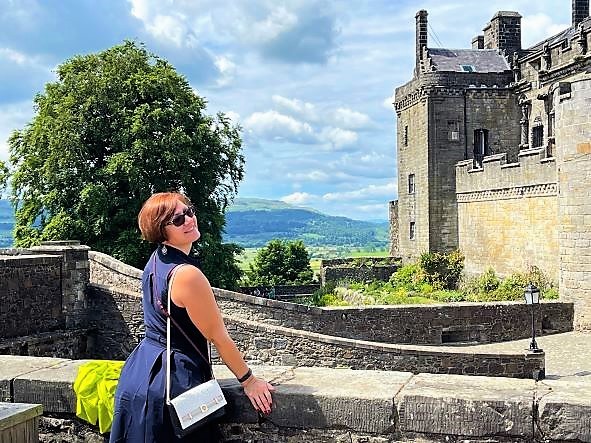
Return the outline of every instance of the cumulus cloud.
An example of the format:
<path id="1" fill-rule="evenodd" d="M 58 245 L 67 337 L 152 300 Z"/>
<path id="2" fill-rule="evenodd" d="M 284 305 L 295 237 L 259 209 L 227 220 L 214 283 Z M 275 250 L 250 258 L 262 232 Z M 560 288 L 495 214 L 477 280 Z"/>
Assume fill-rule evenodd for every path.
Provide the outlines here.
<path id="1" fill-rule="evenodd" d="M 204 0 L 197 2 L 183 0 L 175 2 L 172 9 L 172 1 L 150 0 L 128 0 L 131 5 L 131 14 L 143 23 L 146 30 L 156 38 L 166 40 L 177 45 L 190 44 L 200 44 L 212 47 L 230 43 L 244 46 L 264 56 L 285 62 L 296 63 L 325 63 L 334 47 L 337 33 L 335 15 L 327 2 L 316 0 L 301 0 L 284 3 L 271 2 L 264 0 L 255 0 L 247 2 L 222 2 L 211 0 Z"/>
<path id="2" fill-rule="evenodd" d="M 318 200 L 318 196 L 313 195 L 305 192 L 296 192 L 282 197 L 281 196 L 280 200 L 286 203 L 297 205 L 302 205 L 311 203 Z"/>
<path id="3" fill-rule="evenodd" d="M 538 14 L 525 15 L 522 19 L 522 43 L 524 48 L 531 46 L 541 41 L 550 36 L 557 34 L 570 26 L 570 23 L 556 23 L 552 16 L 542 13 L 536 13 Z"/>
<path id="4" fill-rule="evenodd" d="M 272 95 L 272 101 L 280 107 L 288 112 L 302 117 L 310 121 L 316 121 L 318 117 L 317 109 L 315 105 L 311 103 L 302 101 L 298 99 L 292 99 L 288 98 L 278 95 Z"/>
<path id="5" fill-rule="evenodd" d="M 20 103 L 0 105 L 0 160 L 6 160 L 8 157 L 8 138 L 13 131 L 17 129 L 23 129 L 27 122 L 32 118 L 33 115 L 32 102 L 20 102 Z"/>
<path id="6" fill-rule="evenodd" d="M 350 129 L 358 129 L 367 127 L 371 124 L 371 119 L 365 114 L 346 108 L 338 108 L 334 114 L 334 121 L 338 126 L 343 127 Z"/>
<path id="7" fill-rule="evenodd" d="M 333 149 L 338 150 L 346 146 L 351 145 L 356 143 L 358 139 L 358 136 L 356 132 L 339 128 L 331 127 L 324 127 L 321 131 L 318 137 L 321 141 L 329 144 Z"/>
<path id="8" fill-rule="evenodd" d="M 391 182 L 384 185 L 371 185 L 357 190 L 341 192 L 333 192 L 327 193 L 322 196 L 322 199 L 328 201 L 353 200 L 361 200 L 372 199 L 378 197 L 391 197 L 397 193 L 397 186 L 396 182 Z"/>
<path id="9" fill-rule="evenodd" d="M 289 140 L 304 143 L 313 143 L 315 139 L 312 127 L 307 123 L 301 122 L 289 116 L 281 114 L 276 111 L 268 111 L 264 112 L 255 112 L 244 120 L 244 127 L 251 132 L 265 137 L 270 139 L 281 140 Z"/>

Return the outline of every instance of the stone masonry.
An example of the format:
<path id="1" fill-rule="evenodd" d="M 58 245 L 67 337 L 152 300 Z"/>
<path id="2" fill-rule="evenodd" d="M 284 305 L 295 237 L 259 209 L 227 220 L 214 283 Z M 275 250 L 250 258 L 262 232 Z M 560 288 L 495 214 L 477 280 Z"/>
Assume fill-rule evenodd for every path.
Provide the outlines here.
<path id="1" fill-rule="evenodd" d="M 589 236 L 591 195 L 588 191 L 591 166 L 591 120 L 589 116 L 591 81 L 591 19 L 589 15 L 589 0 L 572 0 L 572 23 L 569 28 L 529 48 L 521 48 L 521 15 L 512 11 L 498 11 L 480 34 L 473 39 L 471 49 L 430 48 L 427 39 L 427 11 L 416 13 L 416 64 L 412 80 L 396 89 L 394 106 L 397 114 L 398 212 L 392 212 L 391 228 L 397 232 L 398 253 L 405 261 L 414 260 L 423 252 L 443 252 L 459 249 L 464 253 L 467 274 L 481 274 L 490 266 L 503 276 L 535 266 L 543 270 L 559 287 L 561 297 L 575 302 L 577 328 L 591 329 L 591 240 Z"/>

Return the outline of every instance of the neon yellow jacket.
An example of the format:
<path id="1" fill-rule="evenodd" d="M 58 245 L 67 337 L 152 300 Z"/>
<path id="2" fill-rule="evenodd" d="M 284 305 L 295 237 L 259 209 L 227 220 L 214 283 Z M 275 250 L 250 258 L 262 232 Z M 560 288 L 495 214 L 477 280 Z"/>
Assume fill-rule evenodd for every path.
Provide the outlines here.
<path id="1" fill-rule="evenodd" d="M 76 416 L 96 426 L 98 418 L 99 429 L 101 433 L 108 432 L 111 428 L 114 411 L 114 397 L 119 378 L 124 361 L 99 360 L 95 360 L 82 364 L 79 368 L 77 376 L 73 386 L 77 398 L 76 407 Z"/>

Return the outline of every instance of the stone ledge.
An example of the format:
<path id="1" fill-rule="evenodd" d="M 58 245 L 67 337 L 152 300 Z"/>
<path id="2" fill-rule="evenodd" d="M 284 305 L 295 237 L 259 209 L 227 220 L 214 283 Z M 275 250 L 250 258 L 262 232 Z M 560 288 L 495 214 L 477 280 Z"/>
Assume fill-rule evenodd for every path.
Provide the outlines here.
<path id="1" fill-rule="evenodd" d="M 141 270 L 116 259 L 106 254 L 96 251 L 89 250 L 88 255 L 90 261 L 94 261 L 104 266 L 117 272 L 133 278 L 141 279 L 142 275 L 142 271 Z"/>
<path id="2" fill-rule="evenodd" d="M 425 374 L 413 375 L 409 373 L 384 371 L 358 371 L 343 369 L 268 367 L 253 367 L 253 371 L 276 385 L 274 408 L 268 419 L 279 428 L 304 429 L 346 429 L 352 432 L 383 436 L 390 440 L 401 436 L 416 435 L 446 437 L 497 438 L 514 440 L 531 439 L 533 419 L 538 422 L 545 435 L 555 441 L 576 441 L 591 442 L 591 383 L 554 380 L 541 382 L 503 378 Z M 75 413 L 75 399 L 72 387 L 77 369 L 85 361 L 30 357 L 0 356 L 0 379 L 14 384 L 14 401 L 42 403 L 46 413 Z M 238 383 L 225 366 L 214 367 L 229 402 L 227 422 L 257 426 L 258 419 Z"/>

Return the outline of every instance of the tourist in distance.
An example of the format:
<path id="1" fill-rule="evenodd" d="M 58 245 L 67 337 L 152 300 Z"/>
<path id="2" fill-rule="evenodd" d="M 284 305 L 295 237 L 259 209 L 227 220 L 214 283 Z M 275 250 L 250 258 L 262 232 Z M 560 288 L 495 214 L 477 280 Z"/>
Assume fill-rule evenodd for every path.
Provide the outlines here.
<path id="1" fill-rule="evenodd" d="M 189 256 L 192 245 L 200 236 L 194 210 L 187 198 L 180 193 L 155 193 L 145 202 L 138 216 L 138 222 L 143 238 L 158 245 L 145 267 L 142 278 L 142 284 L 145 337 L 129 356 L 123 368 L 115 396 L 115 409 L 110 442 L 176 442 L 183 441 L 216 442 L 221 438 L 216 424 L 206 424 L 182 440 L 174 435 L 170 414 L 165 404 L 166 349 L 166 317 L 162 310 L 168 303 L 168 281 L 175 268 L 170 290 L 172 302 L 169 311 L 171 316 L 197 347 L 203 355 L 208 356 L 208 340 L 215 345 L 223 361 L 241 383 L 254 408 L 261 413 L 269 413 L 271 409 L 273 385 L 253 375 L 227 331 L 208 280 L 199 269 L 194 259 Z M 198 353 L 193 346 L 176 327 L 171 326 L 171 398 L 210 379 L 211 366 Z M 150 274 L 152 273 L 155 299 L 151 298 Z"/>

